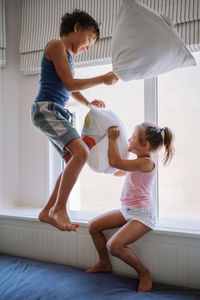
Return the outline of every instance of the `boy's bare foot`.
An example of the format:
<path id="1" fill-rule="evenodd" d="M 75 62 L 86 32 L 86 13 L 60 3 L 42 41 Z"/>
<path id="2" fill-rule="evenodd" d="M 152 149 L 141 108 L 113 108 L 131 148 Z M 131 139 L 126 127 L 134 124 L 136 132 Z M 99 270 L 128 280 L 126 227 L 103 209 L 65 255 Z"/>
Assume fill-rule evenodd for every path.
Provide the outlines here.
<path id="1" fill-rule="evenodd" d="M 77 227 L 78 229 L 79 224 L 72 224 L 65 210 L 61 210 L 57 212 L 53 211 L 53 209 L 51 209 L 49 213 L 49 217 L 50 221 L 49 223 L 53 226 L 63 231 L 76 231 Z"/>
<path id="2" fill-rule="evenodd" d="M 49 223 L 49 219 L 50 221 L 49 216 L 49 210 L 43 209 L 40 213 L 38 217 L 41 222 Z"/>
<path id="3" fill-rule="evenodd" d="M 40 212 L 39 217 L 39 221 L 47 223 L 63 231 L 76 231 L 76 230 L 79 226 L 79 224 L 78 223 L 72 224 L 68 216 L 65 211 L 61 211 L 56 213 L 55 214 L 52 210 L 50 211 L 44 209 Z"/>
<path id="4" fill-rule="evenodd" d="M 92 267 L 86 270 L 87 273 L 105 272 L 111 272 L 112 270 L 112 265 L 109 263 L 98 262 L 97 264 L 96 264 Z"/>
<path id="5" fill-rule="evenodd" d="M 140 281 L 139 285 L 138 292 L 149 292 L 152 288 L 152 278 L 150 273 L 147 269 L 147 271 L 140 275 L 139 279 Z"/>

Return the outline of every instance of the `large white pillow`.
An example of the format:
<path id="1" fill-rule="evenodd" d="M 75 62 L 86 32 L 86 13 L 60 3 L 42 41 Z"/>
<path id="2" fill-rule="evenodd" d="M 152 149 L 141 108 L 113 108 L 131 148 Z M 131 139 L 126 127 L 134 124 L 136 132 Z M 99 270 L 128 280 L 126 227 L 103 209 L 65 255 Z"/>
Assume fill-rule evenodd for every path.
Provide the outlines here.
<path id="1" fill-rule="evenodd" d="M 156 76 L 159 74 L 167 72 L 173 69 L 197 64 L 195 60 L 176 32 L 170 19 L 162 14 L 159 14 L 134 0 L 124 0 L 119 13 L 112 37 L 112 56 L 113 72 L 121 79 L 125 81 L 136 79 L 142 79 Z"/>
<path id="2" fill-rule="evenodd" d="M 112 110 L 107 110 L 99 109 L 93 106 L 92 105 L 89 112 L 86 116 L 84 125 L 82 131 L 82 137 L 85 142 L 88 146 L 90 150 L 89 158 L 88 158 L 87 162 L 91 169 L 97 172 L 114 174 L 119 169 L 114 168 L 109 165 L 108 150 L 108 128 L 114 126 L 120 126 L 120 135 L 117 141 L 118 143 L 118 147 L 121 158 L 128 158 L 128 139 L 127 134 L 122 122 L 116 114 Z"/>

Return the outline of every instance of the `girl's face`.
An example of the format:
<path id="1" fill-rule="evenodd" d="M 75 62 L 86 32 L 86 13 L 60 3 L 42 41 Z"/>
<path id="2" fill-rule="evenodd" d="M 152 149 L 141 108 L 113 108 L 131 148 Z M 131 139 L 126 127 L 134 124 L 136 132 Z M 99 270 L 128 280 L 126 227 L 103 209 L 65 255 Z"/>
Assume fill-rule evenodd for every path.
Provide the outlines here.
<path id="1" fill-rule="evenodd" d="M 82 53 L 86 51 L 89 51 L 91 47 L 96 41 L 96 35 L 93 31 L 92 29 L 84 30 L 80 28 L 76 31 L 74 32 L 76 33 L 75 40 L 73 46 L 73 53 L 77 55 L 78 54 Z"/>
<path id="2" fill-rule="evenodd" d="M 141 130 L 143 130 L 136 127 L 134 131 L 132 136 L 130 137 L 128 141 L 129 141 L 129 146 L 128 151 L 133 153 L 137 155 L 143 155 L 145 150 L 146 150 L 145 146 L 141 145 L 139 138 L 141 133 Z"/>

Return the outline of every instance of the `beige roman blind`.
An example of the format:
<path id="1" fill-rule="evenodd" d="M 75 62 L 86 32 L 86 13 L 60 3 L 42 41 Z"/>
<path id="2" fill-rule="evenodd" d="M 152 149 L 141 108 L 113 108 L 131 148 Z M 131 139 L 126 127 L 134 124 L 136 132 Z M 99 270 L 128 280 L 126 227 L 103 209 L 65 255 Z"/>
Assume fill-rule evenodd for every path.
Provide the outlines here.
<path id="1" fill-rule="evenodd" d="M 71 12 L 77 8 L 85 11 L 95 18 L 100 25 L 100 41 L 92 47 L 90 51 L 74 57 L 74 67 L 90 65 L 111 63 L 111 40 L 112 32 L 122 0 L 44 0 L 22 0 L 22 19 L 20 44 L 21 62 L 21 71 L 26 75 L 39 73 L 42 54 L 47 42 L 52 39 L 59 39 L 59 28 L 61 16 L 66 12 Z"/>
<path id="2" fill-rule="evenodd" d="M 175 28 L 182 39 L 190 51 L 200 51 L 200 0 L 140 0 L 140 4 L 141 3 L 149 7 L 158 12 L 161 12 L 170 18 L 175 24 Z"/>
<path id="3" fill-rule="evenodd" d="M 21 70 L 25 75 L 29 75 L 39 73 L 42 54 L 46 44 L 50 39 L 59 39 L 59 28 L 61 16 L 66 12 L 71 12 L 76 8 L 86 11 L 97 20 L 100 25 L 100 41 L 92 47 L 90 51 L 74 57 L 74 67 L 104 64 L 111 62 L 111 40 L 113 27 L 116 21 L 119 10 L 123 0 L 22 0 L 22 9 L 21 32 L 20 46 L 21 60 Z M 137 1 L 149 7 L 158 12 L 162 12 L 174 22 L 175 28 L 190 51 L 196 51 L 200 50 L 200 0 L 139 0 Z"/>
<path id="4" fill-rule="evenodd" d="M 5 18 L 5 0 L 0 0 L 0 68 L 4 68 L 6 65 L 6 35 Z"/>

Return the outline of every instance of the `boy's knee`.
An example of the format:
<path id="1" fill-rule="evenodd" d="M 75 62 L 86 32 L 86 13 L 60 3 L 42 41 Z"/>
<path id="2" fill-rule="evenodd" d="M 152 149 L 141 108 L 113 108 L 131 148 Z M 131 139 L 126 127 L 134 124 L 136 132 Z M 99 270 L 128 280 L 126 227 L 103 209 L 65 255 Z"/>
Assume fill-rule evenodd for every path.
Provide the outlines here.
<path id="1" fill-rule="evenodd" d="M 87 146 L 83 145 L 82 147 L 78 147 L 80 148 L 73 152 L 72 154 L 73 158 L 74 158 L 81 163 L 85 163 L 87 161 L 89 154 L 89 148 Z"/>
<path id="2" fill-rule="evenodd" d="M 89 149 L 87 145 L 80 139 L 75 139 L 71 141 L 66 147 L 67 150 L 70 151 L 71 154 L 74 159 L 75 156 L 76 160 L 80 160 L 80 161 L 84 162 L 88 159 L 89 153 Z"/>
<path id="3" fill-rule="evenodd" d="M 81 160 L 86 161 L 88 159 L 89 153 L 89 148 L 85 145 L 84 144 L 82 148 L 81 148 L 77 154 L 77 155 Z"/>
<path id="4" fill-rule="evenodd" d="M 88 147 L 89 146 L 85 146 L 83 149 L 83 153 L 82 156 L 83 154 L 83 159 L 87 160 L 89 156 L 90 151 Z"/>

